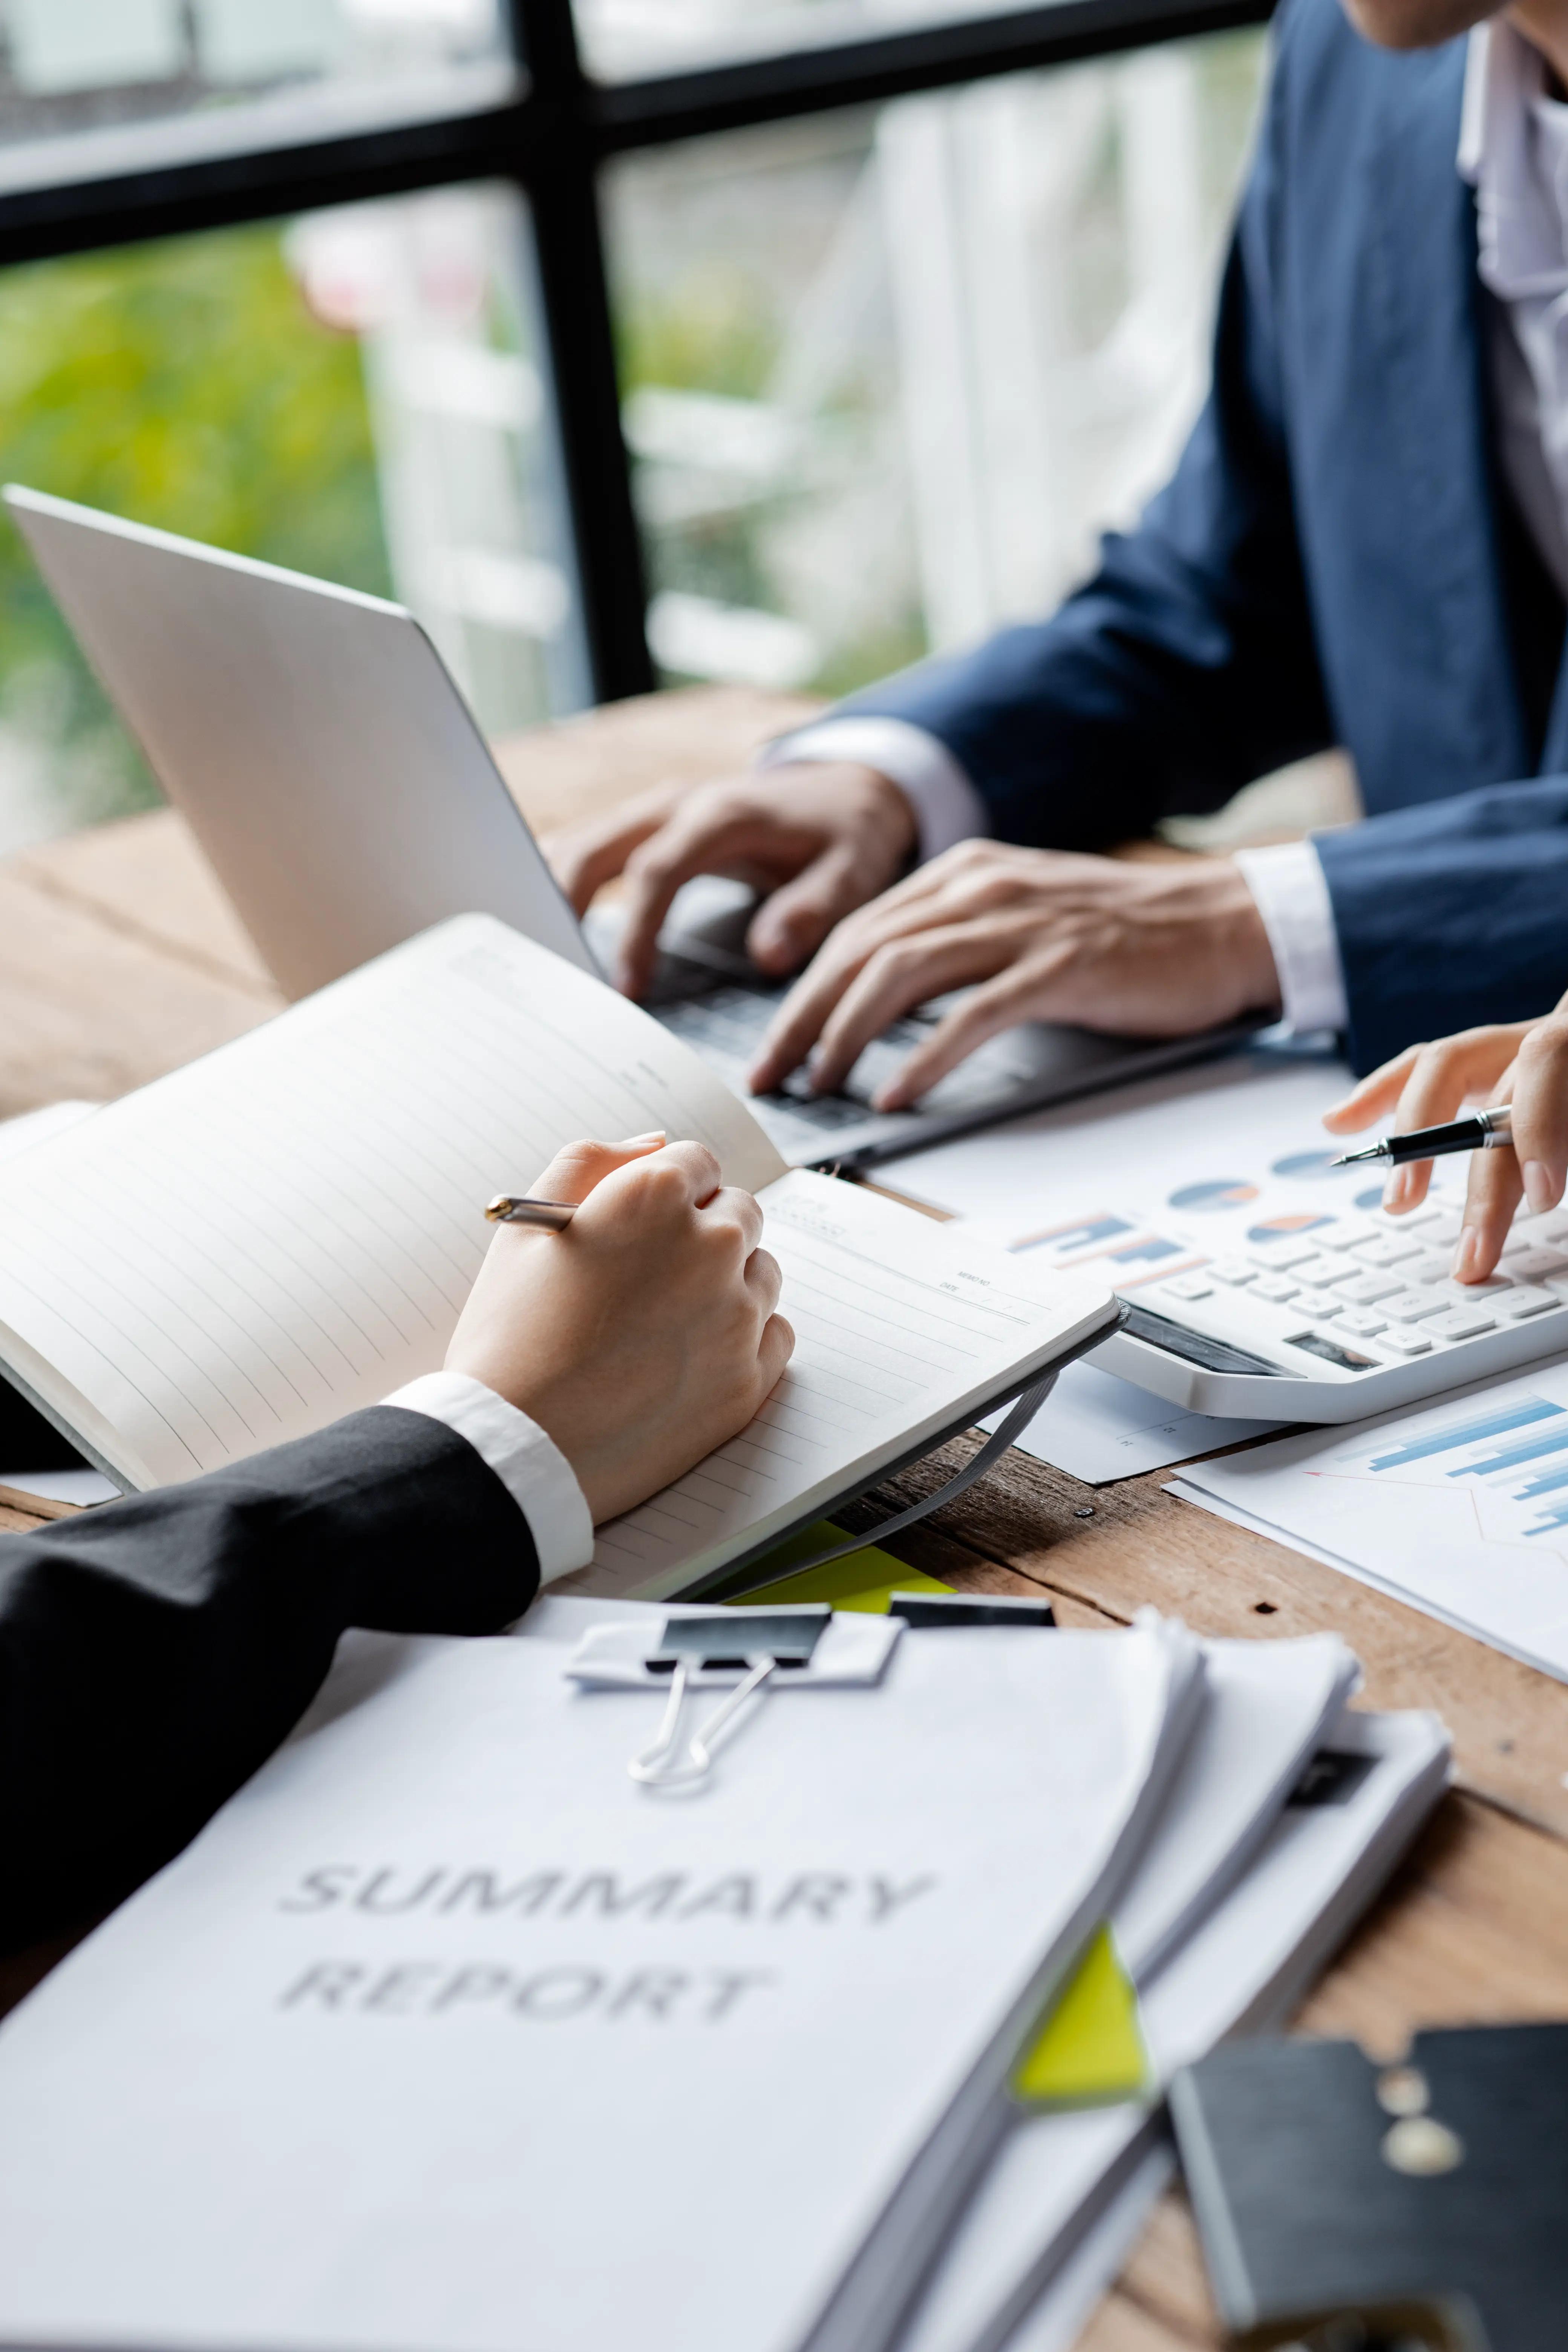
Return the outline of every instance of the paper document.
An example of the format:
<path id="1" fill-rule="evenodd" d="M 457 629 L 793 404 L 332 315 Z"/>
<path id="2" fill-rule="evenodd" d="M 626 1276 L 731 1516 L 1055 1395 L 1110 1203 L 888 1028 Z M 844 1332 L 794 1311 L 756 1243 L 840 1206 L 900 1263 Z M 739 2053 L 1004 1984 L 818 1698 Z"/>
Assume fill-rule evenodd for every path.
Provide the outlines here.
<path id="1" fill-rule="evenodd" d="M 1157 2084 L 1233 2033 L 1279 2025 L 1390 1874 L 1446 1784 L 1450 1746 L 1442 1725 L 1427 1713 L 1371 1714 L 1348 1709 L 1326 1728 L 1311 1770 L 1279 1813 L 1245 1874 L 1183 1943 L 1140 2000 L 1143 2032 Z M 1022 2120 L 1001 2147 L 898 2346 L 904 2352 L 1057 2352 L 1065 2309 L 1080 2318 L 1120 2266 L 1138 2212 L 1146 2210 L 1160 2184 L 1144 2168 L 1164 2137 L 1160 2103 L 1155 2099 Z M 1128 2182 L 1142 2179 L 1142 2197 L 1089 2255 L 1101 2216 L 1115 2210 Z"/>
<path id="2" fill-rule="evenodd" d="M 1376 1171 L 1330 1170 L 1341 1147 L 1323 1132 L 1321 1117 L 1350 1087 L 1350 1072 L 1336 1057 L 1258 1048 L 940 1145 L 896 1162 L 888 1179 L 901 1192 L 952 1212 L 978 1234 L 1030 1263 L 1091 1267 L 1124 1297 L 1270 1234 L 1310 1230 L 1325 1216 L 1381 1199 Z M 1068 1370 L 1021 1444 L 1037 1457 L 1094 1484 L 1188 1459 L 1281 1427 L 1280 1422 L 1184 1413 L 1089 1363 Z M 1463 1187 L 1463 1177 L 1438 1170 L 1436 1184 Z"/>
<path id="3" fill-rule="evenodd" d="M 1171 1781 L 1146 1849 L 1110 1916 L 1115 1944 L 1144 2004 L 1203 1917 L 1215 1910 L 1268 1839 L 1310 1759 L 1359 1678 L 1357 1661 L 1338 1637 L 1327 1634 L 1290 1642 L 1207 1642 L 1204 1715 Z M 999 2310 L 1016 2315 L 1034 2294 L 1041 2254 L 1068 2225 L 1087 2178 L 1095 2180 L 1125 2148 L 1137 2120 L 1122 2107 L 1071 2116 L 1036 2111 L 1019 2115 L 954 2233 L 900 2352 L 964 2352 L 994 2328 Z"/>
<path id="4" fill-rule="evenodd" d="M 1091 1486 L 1104 1484 L 1199 1456 L 1280 1428 L 1278 1422 L 1214 1416 L 1181 1409 L 1092 1363 L 1083 1362 L 1065 1366 L 1048 1400 L 1014 1443 L 1019 1449 Z M 1003 1416 L 997 1412 L 979 1425 L 994 1430 Z"/>
<path id="5" fill-rule="evenodd" d="M 1317 1171 L 1279 1173 L 1275 1163 L 1317 1151 L 1324 1162 L 1341 1150 L 1320 1126 L 1322 1113 L 1349 1090 L 1352 1075 L 1340 1060 L 1255 1049 L 1043 1111 L 910 1155 L 891 1164 L 886 1179 L 896 1190 L 961 1216 L 1005 1245 L 1093 1209 L 1150 1208 L 1201 1185 L 1211 1205 L 1205 1214 L 1224 1213 L 1226 1194 L 1261 1181 L 1322 1183 Z M 1358 1190 L 1380 1180 L 1365 1169 L 1347 1173 Z"/>
<path id="6" fill-rule="evenodd" d="M 1309 1553 L 1559 1678 L 1568 1681 L 1568 1361 L 1558 1360 L 1421 1408 L 1386 1415 L 1354 1428 L 1307 1432 L 1245 1454 L 1187 1469 L 1174 1492 Z"/>
<path id="7" fill-rule="evenodd" d="M 38 1471 L 0 1469 L 0 1486 L 48 1500 L 84 1507 L 117 1499 L 121 1490 L 100 1472 L 84 1467 Z"/>
<path id="8" fill-rule="evenodd" d="M 1112 1891 L 1202 1685 L 1198 1647 L 1180 1628 L 1148 1620 L 1128 1633 L 902 1636 L 879 1686 L 781 1691 L 727 1748 L 700 1797 L 668 1801 L 627 1779 L 626 1758 L 653 1735 L 664 1690 L 575 1694 L 557 1640 L 386 1641 L 353 1645 L 301 1729 L 175 1862 L 65 1961 L 0 2029 L 0 2342 L 101 2347 L 194 2344 L 220 2352 L 563 2352 L 635 2345 L 643 2352 L 876 2352 L 983 2156 L 1016 2054 Z"/>

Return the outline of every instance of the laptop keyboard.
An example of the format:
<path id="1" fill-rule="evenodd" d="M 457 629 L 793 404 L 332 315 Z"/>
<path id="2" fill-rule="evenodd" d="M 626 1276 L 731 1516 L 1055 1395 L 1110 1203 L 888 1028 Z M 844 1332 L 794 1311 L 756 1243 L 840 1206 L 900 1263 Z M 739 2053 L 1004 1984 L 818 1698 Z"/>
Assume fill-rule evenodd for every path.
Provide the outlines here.
<path id="1" fill-rule="evenodd" d="M 785 991 L 735 986 L 709 989 L 700 995 L 647 1007 L 662 1025 L 702 1055 L 745 1097 L 744 1079 Z M 871 1091 L 920 1041 L 930 1026 L 918 1013 L 895 1022 L 861 1057 L 845 1092 L 829 1096 L 815 1095 L 804 1069 L 793 1073 L 777 1093 L 788 1102 L 793 1117 L 824 1133 L 865 1124 Z"/>

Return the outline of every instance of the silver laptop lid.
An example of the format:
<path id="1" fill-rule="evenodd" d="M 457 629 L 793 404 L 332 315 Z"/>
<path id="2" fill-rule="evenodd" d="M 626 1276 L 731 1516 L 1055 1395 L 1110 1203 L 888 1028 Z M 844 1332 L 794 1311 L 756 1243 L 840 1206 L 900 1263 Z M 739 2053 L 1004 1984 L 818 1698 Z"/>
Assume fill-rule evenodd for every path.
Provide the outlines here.
<path id="1" fill-rule="evenodd" d="M 187 819 L 271 972 L 290 998 L 306 994 L 440 919 L 467 911 L 489 912 L 589 971 L 597 967 L 458 690 L 425 631 L 403 607 L 10 485 L 3 495 L 62 611 L 167 794 Z"/>

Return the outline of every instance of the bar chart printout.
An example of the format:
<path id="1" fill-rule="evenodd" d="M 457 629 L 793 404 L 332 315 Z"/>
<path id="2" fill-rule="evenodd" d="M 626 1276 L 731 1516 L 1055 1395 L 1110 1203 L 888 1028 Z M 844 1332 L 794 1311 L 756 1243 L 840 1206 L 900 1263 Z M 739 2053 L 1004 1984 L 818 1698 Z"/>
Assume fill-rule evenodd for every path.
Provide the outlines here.
<path id="1" fill-rule="evenodd" d="M 1191 1499 L 1233 1508 L 1278 1535 L 1568 1681 L 1568 1362 L 1545 1365 L 1462 1401 L 1448 1400 L 1357 1432 L 1313 1431 L 1184 1474 L 1180 1487 Z"/>

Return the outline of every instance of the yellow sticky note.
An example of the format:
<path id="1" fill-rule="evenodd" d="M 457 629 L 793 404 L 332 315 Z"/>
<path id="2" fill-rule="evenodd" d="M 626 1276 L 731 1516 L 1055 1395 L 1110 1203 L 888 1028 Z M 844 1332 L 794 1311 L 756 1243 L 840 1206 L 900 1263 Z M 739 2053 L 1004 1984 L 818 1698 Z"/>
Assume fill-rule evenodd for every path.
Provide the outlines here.
<path id="1" fill-rule="evenodd" d="M 1117 2103 L 1138 2096 L 1148 2085 L 1150 2067 L 1140 2028 L 1136 1991 L 1121 1961 L 1110 1928 L 1101 1926 L 1016 2072 L 1011 2087 L 1016 2099 L 1031 2105 L 1078 2105 Z"/>
<path id="2" fill-rule="evenodd" d="M 727 1604 L 738 1607 L 764 1607 L 782 1602 L 827 1602 L 836 1610 L 887 1614 L 892 1591 L 951 1593 L 953 1588 L 905 1565 L 872 1544 L 833 1563 L 765 1584 Z M 761 1579 L 786 1568 L 791 1558 L 805 1557 L 843 1538 L 844 1531 L 825 1520 L 799 1532 L 754 1566 L 752 1572 Z"/>

